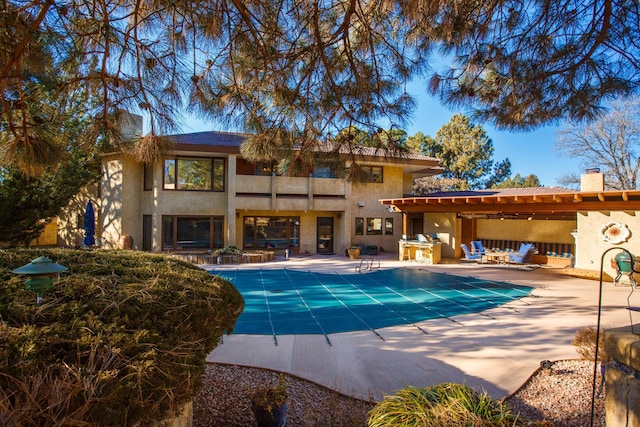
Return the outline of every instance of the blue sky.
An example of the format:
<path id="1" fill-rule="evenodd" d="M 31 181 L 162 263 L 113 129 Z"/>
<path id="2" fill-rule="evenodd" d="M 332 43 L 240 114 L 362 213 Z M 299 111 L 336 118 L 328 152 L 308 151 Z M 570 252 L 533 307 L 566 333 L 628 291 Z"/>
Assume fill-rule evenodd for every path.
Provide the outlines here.
<path id="1" fill-rule="evenodd" d="M 518 173 L 522 176 L 526 176 L 532 173 L 538 176 L 542 185 L 547 186 L 558 186 L 557 178 L 570 173 L 582 174 L 583 170 L 579 159 L 564 157 L 555 149 L 556 132 L 559 126 L 548 126 L 527 132 L 507 132 L 498 130 L 488 124 L 476 123 L 484 128 L 488 136 L 493 140 L 494 152 L 493 160 L 497 162 L 509 158 L 511 165 L 512 176 Z M 406 129 L 409 135 L 421 132 L 426 135 L 435 136 L 438 130 L 456 113 L 469 114 L 464 110 L 451 110 L 441 105 L 439 101 L 425 94 L 418 85 L 413 85 L 409 90 L 417 99 L 417 108 L 413 115 L 412 124 Z M 222 131 L 229 130 L 212 123 L 186 117 L 183 128 L 184 133 L 215 130 Z"/>
<path id="2" fill-rule="evenodd" d="M 564 175 L 572 173 L 581 174 L 584 169 L 579 159 L 564 157 L 555 148 L 556 133 L 559 128 L 556 124 L 525 132 L 509 132 L 498 130 L 490 125 L 482 123 L 474 123 L 482 126 L 493 143 L 494 147 L 494 153 L 493 158 L 495 162 L 501 161 L 508 157 L 511 162 L 511 168 L 512 176 L 518 173 L 522 176 L 526 176 L 532 173 L 538 176 L 542 185 L 547 186 L 558 186 L 557 179 Z M 413 117 L 413 124 L 407 129 L 409 136 L 421 131 L 425 135 L 435 136 L 438 130 L 449 121 L 454 114 L 459 113 L 470 115 L 468 111 L 462 110 L 451 110 L 441 105 L 439 101 L 426 95 L 413 94 L 417 97 L 418 105 Z"/>

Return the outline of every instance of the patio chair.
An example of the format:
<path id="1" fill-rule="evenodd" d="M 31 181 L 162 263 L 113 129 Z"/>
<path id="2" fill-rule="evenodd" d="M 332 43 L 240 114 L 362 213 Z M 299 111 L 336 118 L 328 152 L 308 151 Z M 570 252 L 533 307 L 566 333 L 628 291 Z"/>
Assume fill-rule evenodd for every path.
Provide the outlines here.
<path id="1" fill-rule="evenodd" d="M 471 244 L 472 249 L 474 254 L 478 253 L 482 255 L 486 254 L 485 253 L 485 250 L 481 241 L 472 241 Z"/>
<path id="2" fill-rule="evenodd" d="M 463 251 L 465 256 L 462 260 L 469 261 L 477 261 L 481 260 L 482 256 L 482 254 L 476 253 L 475 254 L 471 252 L 469 248 L 466 244 L 462 243 L 460 246 Z"/>
<path id="3" fill-rule="evenodd" d="M 522 243 L 517 253 L 512 253 L 508 254 L 508 260 L 509 264 L 516 264 L 521 265 L 530 264 L 532 256 L 535 252 L 535 248 L 534 245 Z"/>

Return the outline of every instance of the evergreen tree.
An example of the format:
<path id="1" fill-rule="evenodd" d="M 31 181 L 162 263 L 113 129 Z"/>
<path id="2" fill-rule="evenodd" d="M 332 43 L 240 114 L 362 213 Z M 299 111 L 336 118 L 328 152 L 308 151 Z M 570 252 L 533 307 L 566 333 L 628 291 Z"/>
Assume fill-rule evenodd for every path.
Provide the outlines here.
<path id="1" fill-rule="evenodd" d="M 43 93 L 64 100 L 83 87 L 100 101 L 100 106 L 87 106 L 86 114 L 96 119 L 86 138 L 105 135 L 115 144 L 119 142 L 117 111 L 125 110 L 146 115 L 150 133 L 137 141 L 131 151 L 143 162 L 162 154 L 162 135 L 175 131 L 184 109 L 205 118 L 220 119 L 254 134 L 246 143 L 257 146 L 248 151 L 292 155 L 292 146 L 311 152 L 341 129 L 356 125 L 374 134 L 377 128 L 402 129 L 415 104 L 404 88 L 413 79 L 427 77 L 426 88 L 447 104 L 473 107 L 477 116 L 501 127 L 525 129 L 564 118 L 589 119 L 599 112 L 603 98 L 634 92 L 640 83 L 640 3 L 620 0 L 606 0 L 592 4 L 567 0 L 479 2 L 475 0 L 450 2 L 374 0 L 340 0 L 328 2 L 316 0 L 219 0 L 204 2 L 157 0 L 143 4 L 111 0 L 53 2 L 6 0 L 0 8 L 0 78 L 1 152 L 4 160 L 30 172 L 65 153 L 49 143 L 53 140 L 47 133 L 60 133 L 62 120 L 46 112 Z"/>
<path id="2" fill-rule="evenodd" d="M 495 184 L 489 188 L 521 188 L 536 187 L 540 187 L 540 182 L 538 178 L 535 174 L 531 174 L 523 178 L 518 172 L 514 177 L 508 177 L 502 181 Z"/>
<path id="3" fill-rule="evenodd" d="M 498 185 L 502 183 L 510 178 L 511 170 L 511 163 L 508 158 L 494 165 L 492 175 L 490 176 L 485 184 L 485 188 L 493 188 Z"/>
<path id="4" fill-rule="evenodd" d="M 94 157 L 99 145 L 106 143 L 106 139 L 91 132 L 92 118 L 86 115 L 86 110 L 92 103 L 90 92 L 81 88 L 69 93 L 67 99 L 50 86 L 46 72 L 52 71 L 54 76 L 63 74 L 57 70 L 44 63 L 38 74 L 33 73 L 30 89 L 36 92 L 43 104 L 36 110 L 34 105 L 29 117 L 23 116 L 25 124 L 16 131 L 28 139 L 27 143 L 11 131 L 11 121 L 4 121 L 0 134 L 4 158 L 0 168 L 0 241 L 13 245 L 26 244 L 39 235 L 49 221 L 59 215 L 61 211 L 81 189 L 99 178 L 99 172 Z M 19 109 L 10 113 L 20 115 Z"/>
<path id="5" fill-rule="evenodd" d="M 14 245 L 26 245 L 40 234 L 48 222 L 55 218 L 74 196 L 78 194 L 82 187 L 96 180 L 99 176 L 99 172 L 95 166 L 87 167 L 87 158 L 85 154 L 76 150 L 68 155 L 67 160 L 53 168 L 49 169 L 37 177 L 28 176 L 15 167 L 0 168 L 0 241 Z"/>
<path id="6" fill-rule="evenodd" d="M 438 158 L 441 152 L 441 146 L 437 144 L 435 140 L 429 135 L 425 135 L 421 132 L 419 132 L 414 135 L 407 137 L 406 144 L 413 152 L 420 153 L 426 156 Z"/>
<path id="7" fill-rule="evenodd" d="M 442 165 L 445 169 L 442 177 L 458 180 L 461 184 L 460 189 L 473 189 L 484 188 L 488 175 L 492 172 L 493 162 L 492 158 L 494 150 L 492 141 L 481 126 L 474 125 L 467 116 L 456 114 L 451 118 L 449 122 L 440 128 L 436 134 L 435 141 L 440 147 L 441 152 L 439 156 Z"/>

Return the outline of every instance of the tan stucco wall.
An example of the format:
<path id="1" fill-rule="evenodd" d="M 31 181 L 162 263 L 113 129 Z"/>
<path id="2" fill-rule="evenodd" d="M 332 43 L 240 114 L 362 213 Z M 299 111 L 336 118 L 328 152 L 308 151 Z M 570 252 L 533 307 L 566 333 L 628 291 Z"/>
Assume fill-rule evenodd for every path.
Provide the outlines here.
<path id="1" fill-rule="evenodd" d="M 476 237 L 479 239 L 492 239 L 537 242 L 564 243 L 574 244 L 574 238 L 570 233 L 577 228 L 576 220 L 572 219 L 564 221 L 560 220 L 521 220 L 477 219 Z"/>
<path id="2" fill-rule="evenodd" d="M 581 175 L 581 183 L 580 187 L 581 191 L 604 191 L 604 174 L 600 173 L 586 173 Z"/>
<path id="3" fill-rule="evenodd" d="M 349 222 L 350 233 L 349 238 L 344 240 L 340 254 L 352 243 L 361 243 L 367 245 L 375 245 L 388 252 L 398 252 L 398 242 L 402 234 L 402 214 L 388 211 L 386 206 L 381 204 L 379 200 L 383 198 L 401 196 L 404 184 L 404 175 L 401 167 L 393 166 L 384 166 L 383 183 L 372 183 L 352 184 L 350 191 L 350 195 L 347 199 L 346 208 L 346 217 Z M 382 218 L 384 227 L 384 218 L 393 218 L 394 234 L 385 236 L 383 229 L 383 235 L 366 235 L 366 218 Z M 365 218 L 365 235 L 355 235 L 355 217 Z M 364 202 L 364 206 L 359 206 L 360 202 Z"/>
<path id="4" fill-rule="evenodd" d="M 405 174 L 403 178 L 403 196 L 412 194 L 413 190 L 413 176 L 410 174 Z"/>
<path id="5" fill-rule="evenodd" d="M 57 244 L 57 229 L 58 219 L 54 218 L 49 222 L 47 223 L 42 231 L 38 237 L 32 240 L 29 244 L 29 246 L 53 246 Z"/>
<path id="6" fill-rule="evenodd" d="M 91 200 L 93 205 L 96 217 L 96 239 L 100 237 L 101 233 L 100 223 L 100 200 L 98 200 L 98 184 L 92 184 L 73 197 L 66 206 L 62 209 L 57 221 L 57 245 L 65 247 L 78 248 L 82 246 L 84 238 L 83 223 L 83 216 L 85 212 L 88 201 Z"/>
<path id="7" fill-rule="evenodd" d="M 455 213 L 425 213 L 423 220 L 423 234 L 428 235 L 437 233 L 439 240 L 442 244 L 441 248 L 442 252 L 442 257 L 458 257 L 459 245 L 461 238 L 460 220 L 458 220 Z"/>
<path id="8" fill-rule="evenodd" d="M 101 183 L 101 200 L 100 204 L 102 237 L 106 248 L 120 248 L 122 236 L 132 236 L 134 245 L 140 247 L 142 240 L 142 214 L 141 210 L 143 181 L 143 165 L 124 155 L 119 155 L 103 161 L 103 173 Z M 125 202 L 127 209 L 122 209 Z"/>
<path id="9" fill-rule="evenodd" d="M 618 211 L 616 212 L 582 212 L 577 214 L 578 232 L 576 240 L 578 251 L 575 262 L 575 268 L 600 271 L 602 257 L 605 251 L 612 248 L 625 248 L 635 255 L 640 255 L 640 216 L 632 211 Z M 600 233 L 602 226 L 611 222 L 618 222 L 627 226 L 630 232 L 628 241 L 618 244 L 613 244 L 605 240 Z M 610 265 L 610 260 L 621 251 L 613 249 L 606 254 L 603 265 L 605 272 L 615 278 L 615 271 Z"/>

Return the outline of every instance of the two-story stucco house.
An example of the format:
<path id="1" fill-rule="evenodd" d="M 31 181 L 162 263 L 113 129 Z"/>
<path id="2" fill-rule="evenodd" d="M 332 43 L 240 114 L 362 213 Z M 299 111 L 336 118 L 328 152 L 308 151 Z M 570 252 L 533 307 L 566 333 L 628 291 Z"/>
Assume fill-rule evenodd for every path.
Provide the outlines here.
<path id="1" fill-rule="evenodd" d="M 391 156 L 386 151 L 363 147 L 355 160 L 366 170 L 367 182 L 353 183 L 327 168 L 317 168 L 303 177 L 277 176 L 268 166 L 247 162 L 240 154 L 240 147 L 245 137 L 241 133 L 201 132 L 171 136 L 174 145 L 170 154 L 152 164 L 139 163 L 123 153 L 112 153 L 101 157 L 102 175 L 97 203 L 97 240 L 107 247 L 120 247 L 124 237 L 139 249 L 156 252 L 203 251 L 233 245 L 245 250 L 260 249 L 289 250 L 293 253 L 327 254 L 342 253 L 352 243 L 374 245 L 388 251 L 397 251 L 397 241 L 402 237 L 402 216 L 380 203 L 380 199 L 398 197 L 411 193 L 412 178 L 440 174 L 442 170 L 437 159 L 418 155 Z M 347 169 L 350 165 L 345 155 L 343 166 Z"/>

